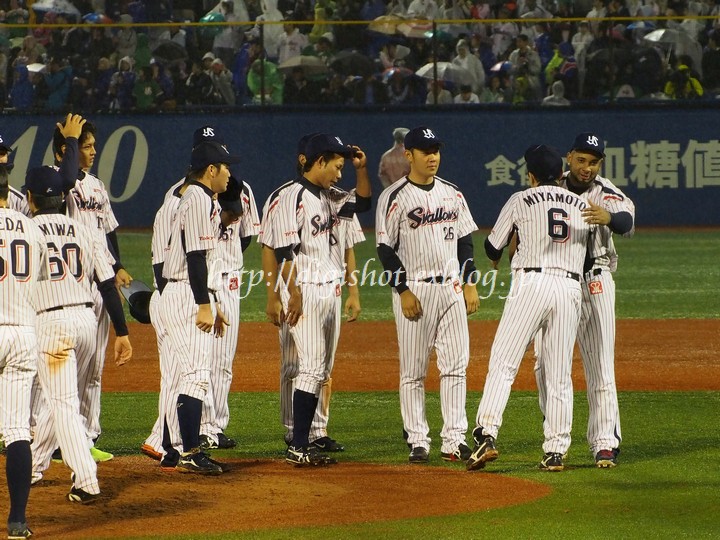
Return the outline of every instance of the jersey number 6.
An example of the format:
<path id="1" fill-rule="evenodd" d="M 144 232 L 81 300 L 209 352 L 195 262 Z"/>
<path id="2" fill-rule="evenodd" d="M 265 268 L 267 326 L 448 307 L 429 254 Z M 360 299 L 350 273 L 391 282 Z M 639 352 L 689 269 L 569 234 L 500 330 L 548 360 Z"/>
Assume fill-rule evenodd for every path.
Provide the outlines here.
<path id="1" fill-rule="evenodd" d="M 550 208 L 547 213 L 548 215 L 548 234 L 553 240 L 555 242 L 564 243 L 568 238 L 569 234 L 568 217 L 568 213 L 564 210 L 560 208 Z"/>

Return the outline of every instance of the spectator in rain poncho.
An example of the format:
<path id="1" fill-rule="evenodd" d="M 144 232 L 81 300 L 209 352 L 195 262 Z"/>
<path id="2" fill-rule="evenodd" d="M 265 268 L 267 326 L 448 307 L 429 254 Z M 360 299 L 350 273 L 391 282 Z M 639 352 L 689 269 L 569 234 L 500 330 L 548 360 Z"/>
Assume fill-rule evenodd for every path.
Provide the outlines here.
<path id="1" fill-rule="evenodd" d="M 19 111 L 29 111 L 32 106 L 34 98 L 34 87 L 29 77 L 28 69 L 25 65 L 21 64 L 15 67 L 15 79 L 9 94 L 9 102 L 12 107 Z"/>
<path id="2" fill-rule="evenodd" d="M 110 93 L 112 97 L 110 108 L 113 110 L 128 111 L 132 108 L 134 99 L 133 92 L 136 77 L 133 68 L 133 63 L 131 57 L 123 57 L 118 63 L 118 70 L 112 76 L 110 87 Z"/>

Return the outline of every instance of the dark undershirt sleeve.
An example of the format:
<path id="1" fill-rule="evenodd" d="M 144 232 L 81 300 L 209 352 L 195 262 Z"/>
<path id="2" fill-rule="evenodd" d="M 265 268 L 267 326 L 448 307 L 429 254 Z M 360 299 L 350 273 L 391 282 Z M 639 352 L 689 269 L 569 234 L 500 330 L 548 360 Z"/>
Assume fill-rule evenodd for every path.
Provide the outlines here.
<path id="1" fill-rule="evenodd" d="M 476 271 L 474 260 L 474 248 L 471 233 L 458 239 L 457 244 L 457 252 L 463 283 L 468 283 L 472 273 Z"/>
<path id="2" fill-rule="evenodd" d="M 129 335 L 121 301 L 115 285 L 115 280 L 112 278 L 98 284 L 98 289 L 103 299 L 104 307 L 110 318 L 117 336 L 124 336 Z"/>
<path id="3" fill-rule="evenodd" d="M 377 248 L 378 255 L 385 271 L 390 272 L 393 277 L 389 281 L 389 285 L 394 288 L 399 294 L 409 289 L 406 282 L 406 271 L 396 252 L 390 247 L 384 244 L 380 244 Z"/>
<path id="4" fill-rule="evenodd" d="M 629 232 L 632 228 L 633 224 L 633 220 L 632 216 L 629 212 L 623 211 L 616 213 L 611 213 L 611 218 L 610 223 L 608 226 L 613 233 L 622 234 Z"/>
<path id="5" fill-rule="evenodd" d="M 501 259 L 503 251 L 503 249 L 497 250 L 492 244 L 489 240 L 489 238 L 486 238 L 484 244 L 485 251 L 488 258 L 493 261 L 497 261 Z"/>
<path id="6" fill-rule="evenodd" d="M 207 285 L 208 273 L 206 261 L 206 251 L 201 250 L 189 252 L 186 255 L 189 279 L 196 305 L 208 304 L 210 303 Z"/>

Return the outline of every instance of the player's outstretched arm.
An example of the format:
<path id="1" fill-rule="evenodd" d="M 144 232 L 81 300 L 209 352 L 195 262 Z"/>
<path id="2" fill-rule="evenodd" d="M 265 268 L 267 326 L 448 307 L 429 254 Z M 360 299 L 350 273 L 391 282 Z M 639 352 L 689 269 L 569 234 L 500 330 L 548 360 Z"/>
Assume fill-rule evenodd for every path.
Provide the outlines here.
<path id="1" fill-rule="evenodd" d="M 114 345 L 114 356 L 116 365 L 119 366 L 123 365 L 129 361 L 132 357 L 133 350 L 128 335 L 116 337 Z"/>

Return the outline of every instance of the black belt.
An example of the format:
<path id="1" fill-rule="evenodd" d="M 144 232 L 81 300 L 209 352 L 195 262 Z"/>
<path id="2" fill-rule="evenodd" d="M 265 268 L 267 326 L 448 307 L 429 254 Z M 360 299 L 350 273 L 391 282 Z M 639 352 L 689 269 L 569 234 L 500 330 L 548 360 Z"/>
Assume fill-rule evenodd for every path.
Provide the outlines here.
<path id="1" fill-rule="evenodd" d="M 602 272 L 602 268 L 596 268 L 586 272 L 585 276 L 596 276 L 601 274 Z"/>
<path id="2" fill-rule="evenodd" d="M 564 271 L 559 269 L 558 272 L 564 274 L 565 277 L 572 279 L 579 282 L 580 280 L 580 274 L 572 272 Z M 531 272 L 542 273 L 544 270 L 540 267 L 527 267 L 523 268 L 523 272 Z"/>
<path id="3" fill-rule="evenodd" d="M 74 304 L 67 305 L 63 305 L 50 308 L 43 310 L 38 313 L 43 313 L 61 310 L 67 308 L 80 307 L 93 308 L 94 304 L 90 302 L 86 303 Z"/>
<path id="4" fill-rule="evenodd" d="M 434 276 L 422 279 L 422 282 L 426 283 L 437 284 L 444 284 L 449 282 L 453 279 L 452 278 L 443 276 Z"/>
<path id="5" fill-rule="evenodd" d="M 176 283 L 180 281 L 181 280 L 173 279 L 168 279 L 167 281 L 171 283 Z"/>

